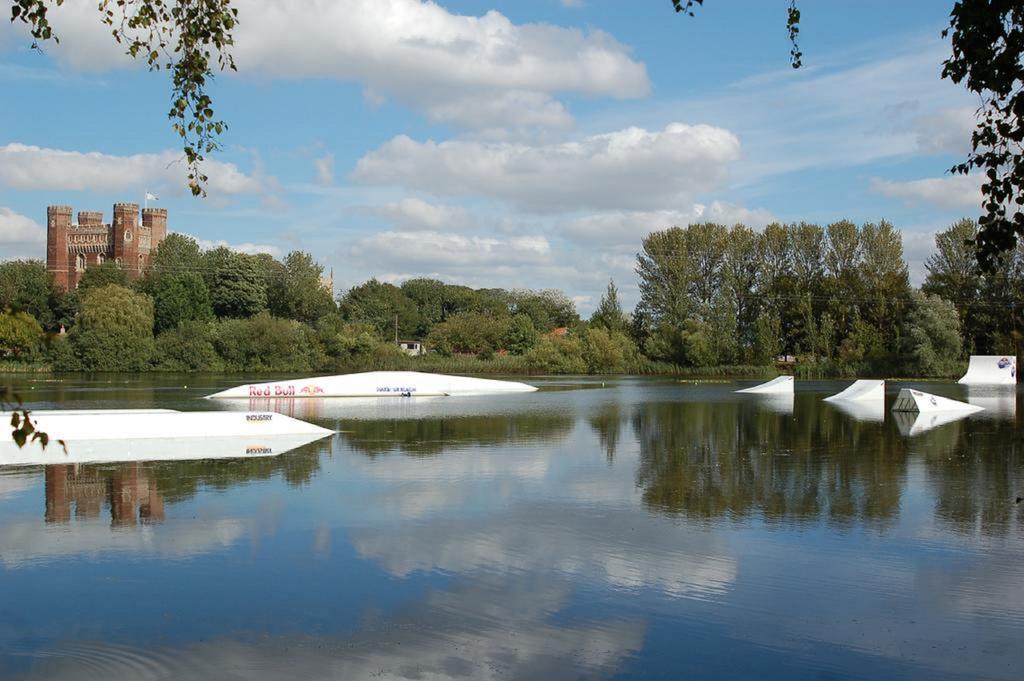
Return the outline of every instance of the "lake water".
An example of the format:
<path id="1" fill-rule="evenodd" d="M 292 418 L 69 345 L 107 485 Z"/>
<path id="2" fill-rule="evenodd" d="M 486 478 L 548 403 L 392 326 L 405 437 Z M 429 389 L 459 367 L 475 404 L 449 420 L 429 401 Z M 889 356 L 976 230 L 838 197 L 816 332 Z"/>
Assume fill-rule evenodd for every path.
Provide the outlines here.
<path id="1" fill-rule="evenodd" d="M 276 458 L 69 466 L 53 448 L 54 465 L 0 469 L 0 679 L 622 679 L 1021 678 L 1024 674 L 1024 517 L 1024 452 L 1016 417 L 1016 394 L 977 394 L 948 383 L 916 384 L 924 390 L 989 406 L 985 412 L 932 428 L 885 413 L 846 413 L 820 400 L 849 382 L 799 382 L 791 403 L 732 393 L 753 382 L 689 384 L 665 379 L 538 378 L 540 393 L 491 397 L 276 404 L 339 433 Z M 216 407 L 199 396 L 244 380 L 237 378 L 147 376 L 64 380 L 14 379 L 32 407 Z"/>

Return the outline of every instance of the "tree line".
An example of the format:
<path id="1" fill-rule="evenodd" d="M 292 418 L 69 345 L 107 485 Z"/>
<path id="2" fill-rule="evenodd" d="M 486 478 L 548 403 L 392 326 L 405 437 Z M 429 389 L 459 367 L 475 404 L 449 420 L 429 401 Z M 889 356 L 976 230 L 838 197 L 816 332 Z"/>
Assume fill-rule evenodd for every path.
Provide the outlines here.
<path id="1" fill-rule="evenodd" d="M 967 354 L 1018 354 L 1022 329 L 1020 309 L 1024 287 L 1024 248 L 1005 253 L 994 272 L 984 274 L 976 267 L 972 242 L 978 231 L 973 220 L 962 220 L 936 235 L 936 250 L 925 263 L 927 277 L 919 290 L 911 287 L 900 234 L 889 222 L 859 225 L 843 220 L 824 226 L 806 223 L 770 224 L 760 233 L 742 225 L 696 224 L 654 232 L 644 239 L 637 263 L 641 298 L 632 319 L 633 336 L 647 357 L 683 365 L 767 364 L 780 357 L 793 357 L 803 371 L 812 375 L 950 375 L 958 372 Z"/>
<path id="2" fill-rule="evenodd" d="M 641 297 L 632 315 L 624 313 L 613 281 L 588 321 L 580 318 L 572 300 L 559 290 L 472 288 L 419 277 L 397 285 L 372 279 L 348 290 L 337 301 L 321 281 L 323 270 L 308 253 L 296 251 L 279 260 L 267 254 L 247 255 L 222 247 L 203 251 L 193 239 L 173 233 L 155 250 L 150 267 L 134 282 L 112 261 L 86 269 L 76 291 L 62 292 L 38 260 L 0 263 L 0 358 L 10 366 L 49 366 L 58 371 L 308 371 L 410 368 L 549 373 L 767 371 L 790 358 L 803 375 L 897 375 L 950 376 L 960 371 L 967 354 L 1018 354 L 1022 337 L 1021 302 L 1024 298 L 1024 246 L 1004 255 L 995 271 L 983 273 L 975 266 L 973 245 L 978 225 L 966 218 L 937 234 L 935 250 L 925 263 L 927 277 L 919 289 L 911 287 L 900 234 L 890 223 L 770 224 L 760 232 L 745 226 L 700 223 L 653 232 L 643 240 L 636 267 Z M 409 358 L 395 344 L 397 339 L 426 341 L 429 357 Z"/>
<path id="3" fill-rule="evenodd" d="M 222 247 L 203 251 L 192 238 L 171 233 L 154 252 L 150 266 L 134 281 L 115 261 L 93 266 L 83 272 L 77 289 L 66 292 L 56 285 L 41 261 L 11 261 L 0 265 L 0 358 L 11 367 L 49 366 L 58 371 L 336 371 L 376 368 L 444 368 L 568 373 L 650 371 L 627 332 L 626 318 L 615 301 L 617 324 L 584 323 L 571 300 L 560 290 L 476 289 L 424 278 L 408 280 L 399 286 L 373 279 L 348 290 L 337 302 L 322 282 L 323 270 L 308 253 L 296 251 L 279 260 L 267 254 L 247 255 Z M 425 340 L 432 357 L 409 358 L 394 341 L 401 339 Z"/>

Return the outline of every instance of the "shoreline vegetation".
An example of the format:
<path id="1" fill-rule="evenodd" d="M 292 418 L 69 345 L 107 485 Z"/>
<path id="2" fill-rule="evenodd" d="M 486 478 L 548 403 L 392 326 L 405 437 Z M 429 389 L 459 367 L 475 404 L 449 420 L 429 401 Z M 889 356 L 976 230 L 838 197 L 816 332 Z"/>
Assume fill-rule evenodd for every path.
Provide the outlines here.
<path id="1" fill-rule="evenodd" d="M 694 379 L 769 378 L 784 372 L 802 378 L 908 377 L 955 378 L 964 372 L 968 354 L 1018 354 L 1024 335 L 1024 246 L 1007 255 L 995 272 L 977 273 L 970 240 L 978 233 L 972 220 L 962 220 L 936 235 L 936 250 L 926 263 L 927 277 L 919 289 L 911 287 L 900 234 L 889 223 L 771 224 L 759 232 L 744 226 L 703 223 L 653 232 L 643 239 L 636 266 L 641 297 L 633 313 L 624 313 L 612 281 L 590 319 L 581 319 L 572 300 L 560 290 L 472 288 L 420 277 L 395 285 L 373 279 L 351 288 L 336 301 L 312 255 L 295 250 L 280 261 L 267 254 L 249 255 L 220 248 L 204 251 L 189 237 L 171 233 L 154 252 L 151 265 L 135 280 L 114 261 L 87 268 L 76 291 L 63 292 L 40 260 L 0 262 L 0 373 L 132 372 L 330 374 L 377 370 L 413 370 L 443 373 L 527 375 L 659 375 Z M 398 340 L 419 342 L 429 350 L 424 356 L 409 356 Z"/>

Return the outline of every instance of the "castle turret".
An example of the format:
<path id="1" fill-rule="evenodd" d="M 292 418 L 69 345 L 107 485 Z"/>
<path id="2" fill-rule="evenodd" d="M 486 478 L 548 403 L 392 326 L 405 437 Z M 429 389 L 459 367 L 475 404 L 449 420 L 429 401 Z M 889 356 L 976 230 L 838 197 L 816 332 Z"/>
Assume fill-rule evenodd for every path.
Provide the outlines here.
<path id="1" fill-rule="evenodd" d="M 148 227 L 151 231 L 152 247 L 154 251 L 161 241 L 165 238 L 167 230 L 167 209 L 163 208 L 144 208 L 142 212 L 142 223 L 144 227 Z"/>
<path id="2" fill-rule="evenodd" d="M 140 271 L 140 266 L 138 245 L 139 229 L 139 205 L 134 203 L 115 203 L 113 209 L 112 235 L 113 239 L 113 252 L 115 260 L 131 274 L 136 276 Z"/>
<path id="3" fill-rule="evenodd" d="M 78 211 L 78 225 L 82 226 L 93 225 L 103 225 L 103 213 L 98 211 Z"/>
<path id="4" fill-rule="evenodd" d="M 57 285 L 66 290 L 72 288 L 72 273 L 69 264 L 68 241 L 68 232 L 71 226 L 72 210 L 71 206 L 48 206 L 47 211 L 47 269 L 52 275 Z"/>

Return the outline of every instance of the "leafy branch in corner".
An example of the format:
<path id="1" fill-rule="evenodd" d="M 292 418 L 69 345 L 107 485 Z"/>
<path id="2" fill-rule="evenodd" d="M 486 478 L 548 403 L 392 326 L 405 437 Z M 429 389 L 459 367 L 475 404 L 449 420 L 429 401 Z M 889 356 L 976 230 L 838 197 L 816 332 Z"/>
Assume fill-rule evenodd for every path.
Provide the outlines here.
<path id="1" fill-rule="evenodd" d="M 205 197 L 208 178 L 201 170 L 205 155 L 221 149 L 220 137 L 227 128 L 226 122 L 215 118 L 212 99 L 207 92 L 207 85 L 214 77 L 214 66 L 220 70 L 237 70 L 230 49 L 233 44 L 232 32 L 238 23 L 238 13 L 229 0 L 97 0 L 102 23 L 110 27 L 114 41 L 126 47 L 126 53 L 134 59 L 144 58 L 150 71 L 165 69 L 171 73 L 171 107 L 168 113 L 173 129 L 182 140 L 184 157 L 188 170 L 188 185 L 193 195 Z M 49 21 L 49 9 L 63 5 L 64 0 L 12 0 L 11 22 L 19 20 L 28 25 L 36 49 L 41 41 L 60 42 Z"/>
<path id="2" fill-rule="evenodd" d="M 797 6 L 796 0 L 790 0 L 789 6 L 787 10 L 787 19 L 786 26 L 791 46 L 790 52 L 792 68 L 797 69 L 802 66 L 802 52 L 799 47 L 798 38 L 800 29 L 801 13 Z M 671 0 L 676 13 L 684 13 L 693 18 L 695 5 L 703 6 L 705 0 Z"/>
<path id="3" fill-rule="evenodd" d="M 972 149 L 966 160 L 950 169 L 952 173 L 967 174 L 975 170 L 982 172 L 983 215 L 979 219 L 979 231 L 974 241 L 979 265 L 983 271 L 993 272 L 1000 262 L 1002 254 L 1013 249 L 1019 237 L 1024 236 L 1024 215 L 1020 212 L 1024 201 L 1024 96 L 1024 7 L 1019 0 L 959 0 L 950 12 L 950 25 L 941 35 L 951 38 L 952 56 L 943 63 L 942 76 L 960 84 L 978 95 L 981 102 L 976 112 L 977 124 L 972 136 Z"/>
<path id="4" fill-rule="evenodd" d="M 23 408 L 20 397 L 7 386 L 0 386 L 0 411 L 11 413 L 10 425 L 12 429 L 12 438 L 19 448 L 28 443 L 39 442 L 45 450 L 50 441 L 49 435 L 45 432 L 37 430 L 36 425 L 32 418 L 29 410 Z M 57 441 L 67 454 L 67 447 L 62 439 Z"/>

